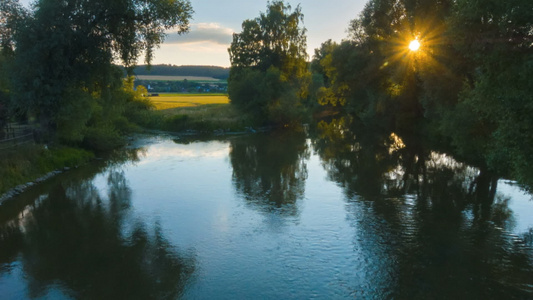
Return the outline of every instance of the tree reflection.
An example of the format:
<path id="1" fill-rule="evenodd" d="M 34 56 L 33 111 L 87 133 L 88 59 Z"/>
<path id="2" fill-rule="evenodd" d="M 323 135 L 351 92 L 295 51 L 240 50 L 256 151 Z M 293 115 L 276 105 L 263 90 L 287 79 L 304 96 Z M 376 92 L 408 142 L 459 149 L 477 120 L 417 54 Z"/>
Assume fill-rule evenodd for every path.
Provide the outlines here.
<path id="1" fill-rule="evenodd" d="M 335 119 L 330 122 L 319 122 L 316 137 L 313 141 L 314 148 L 321 158 L 330 180 L 337 182 L 343 186 L 349 198 L 357 194 L 370 199 L 386 191 L 392 194 L 396 192 L 400 187 L 392 184 L 386 180 L 385 175 L 396 167 L 398 157 L 389 155 L 391 143 L 384 132 L 374 131 L 370 133 L 363 130 L 353 130 L 358 128 L 353 119 L 347 118 Z"/>
<path id="2" fill-rule="evenodd" d="M 441 210 L 450 205 L 460 210 L 473 203 L 490 205 L 494 202 L 497 183 L 497 179 L 484 170 L 477 169 L 456 161 L 450 156 L 429 150 L 417 137 L 408 137 L 403 139 L 388 131 L 377 128 L 371 129 L 349 117 L 327 122 L 322 121 L 318 124 L 313 142 L 314 148 L 321 158 L 330 179 L 339 183 L 345 188 L 348 198 L 358 195 L 368 200 L 386 197 L 394 197 L 410 194 L 416 195 L 420 201 L 429 201 L 432 206 L 439 206 Z"/>
<path id="3" fill-rule="evenodd" d="M 357 229 L 354 244 L 362 249 L 362 254 L 367 262 L 366 268 L 367 280 L 380 287 L 381 291 L 372 291 L 386 298 L 411 299 L 440 298 L 447 299 L 451 298 L 522 299 L 532 295 L 531 282 L 533 275 L 533 252 L 529 240 L 532 233 L 527 233 L 520 237 L 511 233 L 515 224 L 513 213 L 509 208 L 509 198 L 496 192 L 497 179 L 481 168 L 474 168 L 456 161 L 447 155 L 431 151 L 416 138 L 408 137 L 402 139 L 389 132 L 370 129 L 351 119 L 347 118 L 320 123 L 317 127 L 313 144 L 315 150 L 321 159 L 330 179 L 341 184 L 347 197 L 348 218 Z"/>
<path id="4" fill-rule="evenodd" d="M 260 210 L 269 212 L 273 210 L 280 210 L 283 214 L 294 215 L 298 213 L 297 200 L 303 198 L 307 173 L 306 161 L 310 155 L 306 140 L 305 132 L 289 132 L 285 131 L 262 135 L 255 135 L 247 138 L 231 140 L 230 151 L 230 159 L 233 169 L 233 181 L 236 188 L 249 203 Z"/>
<path id="5" fill-rule="evenodd" d="M 131 203 L 131 191 L 124 175 L 118 168 L 109 168 L 107 177 L 108 193 L 104 195 L 88 180 L 66 182 L 56 185 L 51 191 L 22 213 L 18 220 L 7 222 L 2 228 L 0 236 L 3 250 L 0 254 L 0 264 L 5 266 L 17 256 L 27 277 L 29 297 L 36 298 L 45 296 L 49 287 L 59 284 L 68 296 L 83 299 L 175 299 L 181 295 L 186 284 L 194 271 L 195 262 L 193 254 L 180 251 L 171 245 L 165 238 L 159 224 L 151 227 L 134 218 L 129 210 Z"/>

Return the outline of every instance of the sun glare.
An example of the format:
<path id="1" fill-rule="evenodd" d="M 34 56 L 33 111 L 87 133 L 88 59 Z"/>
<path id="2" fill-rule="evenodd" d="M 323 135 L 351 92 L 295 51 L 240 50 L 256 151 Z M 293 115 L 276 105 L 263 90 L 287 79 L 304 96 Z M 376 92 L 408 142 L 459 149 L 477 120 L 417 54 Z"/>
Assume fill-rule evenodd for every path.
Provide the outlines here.
<path id="1" fill-rule="evenodd" d="M 409 48 L 411 51 L 415 51 L 419 50 L 420 46 L 420 42 L 418 40 L 414 40 L 409 44 Z"/>

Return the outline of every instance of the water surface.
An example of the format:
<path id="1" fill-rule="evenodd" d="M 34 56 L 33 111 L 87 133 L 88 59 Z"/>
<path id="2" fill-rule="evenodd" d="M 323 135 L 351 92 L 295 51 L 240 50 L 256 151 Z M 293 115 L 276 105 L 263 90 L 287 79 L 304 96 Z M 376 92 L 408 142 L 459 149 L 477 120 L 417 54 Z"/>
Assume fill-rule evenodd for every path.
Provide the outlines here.
<path id="1" fill-rule="evenodd" d="M 353 138 L 324 129 L 312 137 L 302 132 L 283 132 L 197 141 L 167 136 L 143 137 L 130 149 L 111 159 L 65 173 L 0 206 L 0 293 L 2 299 L 214 299 L 386 299 L 390 298 L 407 299 L 524 299 L 533 298 L 533 201 L 511 182 L 500 180 L 496 189 L 483 193 L 479 171 L 434 151 L 411 153 L 399 138 L 392 136 L 384 140 L 359 135 Z"/>

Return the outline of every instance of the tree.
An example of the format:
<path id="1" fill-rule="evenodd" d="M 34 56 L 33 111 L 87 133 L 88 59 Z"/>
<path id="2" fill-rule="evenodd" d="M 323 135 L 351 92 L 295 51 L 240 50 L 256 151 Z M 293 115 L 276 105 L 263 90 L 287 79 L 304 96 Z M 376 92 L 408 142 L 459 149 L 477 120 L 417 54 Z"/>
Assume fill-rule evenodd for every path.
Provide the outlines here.
<path id="1" fill-rule="evenodd" d="M 0 50 L 3 55 L 12 54 L 14 50 L 14 42 L 13 38 L 14 34 L 17 30 L 17 25 L 20 24 L 20 20 L 24 19 L 27 15 L 27 13 L 22 7 L 17 0 L 2 0 L 0 3 Z"/>
<path id="2" fill-rule="evenodd" d="M 325 86 L 316 90 L 320 103 L 332 105 L 345 103 L 348 110 L 361 119 L 384 125 L 399 134 L 428 136 L 443 151 L 453 151 L 456 157 L 478 167 L 488 177 L 495 175 L 509 175 L 533 187 L 533 173 L 529 165 L 533 158 L 533 129 L 531 120 L 533 87 L 530 79 L 533 73 L 533 2 L 525 0 L 505 2 L 494 0 L 483 1 L 461 0 L 418 1 L 404 0 L 370 0 L 358 19 L 350 23 L 350 39 L 337 46 L 327 42 L 317 51 L 312 69 L 323 76 Z M 409 41 L 416 38 L 421 42 L 423 48 L 415 53 L 406 49 Z"/>
<path id="3" fill-rule="evenodd" d="M 179 34 L 187 31 L 192 9 L 188 0 L 148 0 L 144 1 L 126 0 L 107 1 L 101 0 L 74 0 L 70 1 L 38 0 L 29 16 L 20 21 L 14 36 L 15 48 L 15 65 L 13 69 L 13 82 L 16 100 L 15 107 L 18 112 L 30 118 L 34 118 L 46 129 L 59 134 L 59 138 L 72 142 L 79 142 L 87 136 L 87 127 L 93 127 L 88 131 L 93 132 L 95 127 L 106 128 L 100 132 L 114 133 L 110 136 L 120 136 L 117 122 L 122 123 L 123 106 L 126 98 L 121 95 L 123 73 L 112 64 L 118 60 L 127 67 L 133 67 L 141 54 L 145 52 L 145 60 L 149 63 L 153 56 L 153 49 L 164 40 L 165 31 L 174 28 Z"/>
<path id="4" fill-rule="evenodd" d="M 242 25 L 242 32 L 233 36 L 233 41 L 229 49 L 231 65 L 228 89 L 231 103 L 248 112 L 252 112 L 258 118 L 285 124 L 300 118 L 299 113 L 302 109 L 301 100 L 307 97 L 307 85 L 310 79 L 306 59 L 306 29 L 299 26 L 303 21 L 303 15 L 299 6 L 293 12 L 291 6 L 281 1 L 268 2 L 266 13 L 261 13 L 258 18 L 251 20 L 245 20 Z"/>
<path id="5" fill-rule="evenodd" d="M 510 175 L 533 188 L 533 173 L 529 163 L 533 160 L 533 126 L 530 118 L 533 113 L 533 85 L 530 80 L 533 75 L 533 3 L 526 1 L 501 2 L 492 0 L 481 3 L 465 0 L 457 1 L 456 12 L 451 21 L 454 35 L 457 41 L 456 47 L 473 68 L 470 80 L 463 85 L 463 89 L 459 96 L 459 103 L 454 112 L 456 117 L 451 120 L 450 131 L 461 127 L 459 138 L 453 141 L 461 151 L 473 146 L 482 149 L 483 158 L 487 163 L 487 168 L 502 174 Z M 471 123 L 470 127 L 453 126 L 453 124 Z M 460 113 L 467 110 L 468 114 Z"/>
<path id="6" fill-rule="evenodd" d="M 12 66 L 15 48 L 14 43 L 14 36 L 18 29 L 18 26 L 23 19 L 27 16 L 27 12 L 22 7 L 17 0 L 2 0 L 0 3 L 0 137 L 3 133 L 2 131 L 9 118 L 8 110 L 11 96 L 10 70 Z"/>

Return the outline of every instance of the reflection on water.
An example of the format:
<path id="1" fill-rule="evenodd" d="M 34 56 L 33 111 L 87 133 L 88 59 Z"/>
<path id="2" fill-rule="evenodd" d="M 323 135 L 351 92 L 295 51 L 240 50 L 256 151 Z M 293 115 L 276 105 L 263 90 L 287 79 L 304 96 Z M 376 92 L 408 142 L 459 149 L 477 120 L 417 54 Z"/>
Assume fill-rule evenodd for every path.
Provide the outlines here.
<path id="1" fill-rule="evenodd" d="M 54 186 L 34 203 L 28 207 L 16 218 L 8 221 L 0 226 L 2 251 L 0 251 L 1 276 L 18 272 L 13 269 L 21 266 L 26 286 L 24 293 L 4 293 L 14 298 L 37 298 L 47 296 L 54 298 L 109 299 L 172 299 L 180 296 L 195 267 L 194 256 L 188 253 L 182 253 L 168 242 L 157 223 L 151 226 L 131 216 L 131 189 L 122 171 L 111 167 L 104 171 L 107 177 L 107 195 L 103 195 L 89 180 L 68 180 Z"/>
<path id="2" fill-rule="evenodd" d="M 531 196 L 520 196 L 517 189 L 484 171 L 454 160 L 451 156 L 435 151 L 414 139 L 368 129 L 348 118 L 321 123 L 309 132 L 283 132 L 198 141 L 158 137 L 142 140 L 143 149 L 125 151 L 121 156 L 73 171 L 29 191 L 17 199 L 0 206 L 0 290 L 9 299 L 31 298 L 144 299 L 305 299 L 310 298 L 333 299 L 533 299 L 533 203 L 527 201 Z"/>
<path id="3" fill-rule="evenodd" d="M 236 188 L 252 206 L 268 212 L 278 210 L 286 214 L 295 215 L 298 209 L 296 201 L 303 198 L 305 191 L 305 181 L 307 177 L 307 170 L 306 161 L 310 155 L 304 132 L 282 132 L 271 134 L 267 136 L 262 135 L 232 140 L 229 154 L 233 170 L 233 181 Z"/>
<path id="4" fill-rule="evenodd" d="M 418 145 L 405 145 L 397 136 L 367 131 L 342 118 L 329 123 L 323 122 L 318 125 L 314 148 L 321 157 L 330 178 L 342 186 L 347 196 L 349 214 L 358 230 L 356 236 L 372 264 L 382 270 L 390 270 L 386 275 L 380 274 L 371 280 L 389 288 L 387 297 L 424 299 L 430 297 L 444 298 L 493 299 L 525 298 L 533 296 L 533 252 L 528 240 L 532 229 L 521 238 L 513 233 L 515 225 L 513 212 L 509 207 L 510 197 L 496 193 L 496 181 L 474 168 L 458 162 L 446 155 L 424 150 Z"/>

